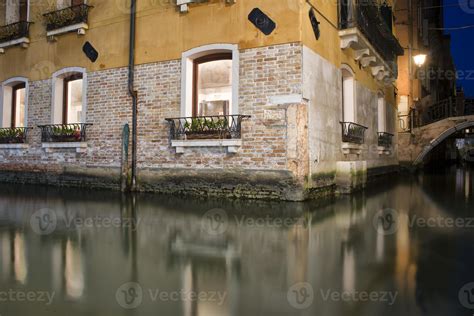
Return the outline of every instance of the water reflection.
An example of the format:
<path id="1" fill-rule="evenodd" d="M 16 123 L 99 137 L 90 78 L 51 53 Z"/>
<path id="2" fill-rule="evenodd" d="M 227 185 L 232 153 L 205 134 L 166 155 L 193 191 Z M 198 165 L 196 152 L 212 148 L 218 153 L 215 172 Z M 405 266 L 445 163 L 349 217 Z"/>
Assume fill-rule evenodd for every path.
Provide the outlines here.
<path id="1" fill-rule="evenodd" d="M 0 186 L 0 237 L 1 291 L 12 289 L 27 291 L 50 291 L 55 293 L 52 307 L 40 302 L 3 302 L 0 306 L 0 313 L 20 315 L 64 315 L 255 315 L 455 315 L 473 314 L 460 301 L 460 290 L 464 284 L 474 281 L 474 228 L 421 225 L 417 220 L 464 217 L 473 209 L 471 171 L 454 169 L 442 174 L 424 174 L 412 179 L 402 179 L 391 184 L 378 184 L 364 194 L 342 198 L 323 206 L 310 203 L 276 203 L 253 201 L 196 200 L 148 195 L 124 196 L 116 193 L 5 186 Z M 30 218 L 37 210 L 45 208 L 54 211 L 59 221 L 51 234 L 37 234 L 30 225 Z M 141 300 L 135 309 L 120 303 L 118 288 L 131 282 L 141 287 Z M 225 231 L 210 233 L 202 223 L 207 211 L 221 208 L 226 214 Z M 291 286 L 307 283 L 313 288 L 312 304 L 300 311 L 297 301 L 291 301 Z M 377 216 L 388 213 L 396 226 L 384 226 Z M 376 300 L 364 299 L 356 293 L 378 296 Z"/>

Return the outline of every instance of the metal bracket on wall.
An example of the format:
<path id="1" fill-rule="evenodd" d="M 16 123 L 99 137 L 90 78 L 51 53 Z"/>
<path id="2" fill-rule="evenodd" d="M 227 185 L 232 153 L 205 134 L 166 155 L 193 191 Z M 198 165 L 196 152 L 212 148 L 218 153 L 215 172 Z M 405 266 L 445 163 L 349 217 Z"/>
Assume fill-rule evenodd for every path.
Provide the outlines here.
<path id="1" fill-rule="evenodd" d="M 176 0 L 177 7 L 178 6 L 181 13 L 185 13 L 189 12 L 189 4 L 194 3 L 202 3 L 210 1 L 208 0 Z M 234 4 L 238 1 L 236 0 L 224 0 L 226 4 Z"/>

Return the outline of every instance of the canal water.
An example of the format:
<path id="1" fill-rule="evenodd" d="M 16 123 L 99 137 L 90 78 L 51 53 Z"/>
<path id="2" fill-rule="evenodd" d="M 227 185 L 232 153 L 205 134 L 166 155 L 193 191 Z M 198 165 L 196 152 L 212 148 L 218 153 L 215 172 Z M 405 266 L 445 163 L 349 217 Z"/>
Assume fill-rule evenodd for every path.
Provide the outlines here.
<path id="1" fill-rule="evenodd" d="M 0 316 L 47 315 L 192 315 L 211 316 L 242 315 L 474 315 L 474 169 L 453 167 L 442 172 L 399 177 L 374 184 L 363 193 L 350 197 L 341 197 L 328 204 L 206 200 L 152 195 L 123 196 L 119 193 L 29 186 L 0 185 Z"/>

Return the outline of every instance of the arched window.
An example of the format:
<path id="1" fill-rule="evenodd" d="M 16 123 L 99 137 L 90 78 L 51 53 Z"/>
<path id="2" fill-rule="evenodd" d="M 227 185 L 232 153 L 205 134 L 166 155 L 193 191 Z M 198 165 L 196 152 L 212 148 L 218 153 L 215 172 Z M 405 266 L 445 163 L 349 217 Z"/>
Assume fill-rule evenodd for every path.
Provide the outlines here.
<path id="1" fill-rule="evenodd" d="M 84 68 L 66 68 L 53 74 L 53 93 L 52 116 L 52 124 L 66 124 L 83 123 L 85 122 L 86 100 L 86 73 Z"/>
<path id="2" fill-rule="evenodd" d="M 238 91 L 239 69 L 239 54 L 237 45 L 225 44 L 214 44 L 196 48 L 183 53 L 182 62 L 182 91 L 181 116 L 206 116 L 238 114 Z"/>
<path id="3" fill-rule="evenodd" d="M 2 108 L 1 113 L 2 117 L 1 122 L 1 127 L 4 128 L 27 127 L 27 109 L 28 99 L 27 95 L 28 85 L 28 80 L 25 78 L 13 78 L 2 83 Z"/>
<path id="4" fill-rule="evenodd" d="M 354 75 L 352 71 L 349 67 L 344 67 L 342 70 L 342 92 L 343 114 L 343 122 L 356 122 L 356 116 L 355 93 L 355 86 Z"/>

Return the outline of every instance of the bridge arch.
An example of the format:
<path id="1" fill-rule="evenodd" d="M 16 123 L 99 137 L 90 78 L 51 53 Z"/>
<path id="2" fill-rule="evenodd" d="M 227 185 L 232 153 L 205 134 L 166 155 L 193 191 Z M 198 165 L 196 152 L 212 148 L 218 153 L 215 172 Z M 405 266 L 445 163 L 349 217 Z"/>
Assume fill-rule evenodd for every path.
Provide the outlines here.
<path id="1" fill-rule="evenodd" d="M 431 141 L 428 145 L 424 147 L 420 154 L 417 157 L 413 164 L 416 166 L 417 165 L 421 164 L 429 153 L 438 145 L 446 139 L 457 132 L 469 128 L 474 127 L 474 121 L 465 121 L 445 130 L 437 137 Z"/>

